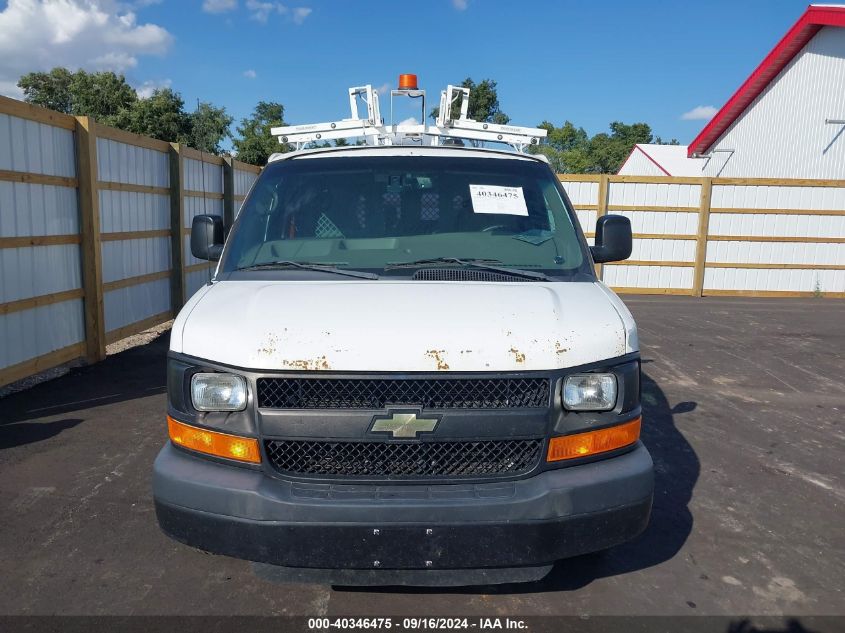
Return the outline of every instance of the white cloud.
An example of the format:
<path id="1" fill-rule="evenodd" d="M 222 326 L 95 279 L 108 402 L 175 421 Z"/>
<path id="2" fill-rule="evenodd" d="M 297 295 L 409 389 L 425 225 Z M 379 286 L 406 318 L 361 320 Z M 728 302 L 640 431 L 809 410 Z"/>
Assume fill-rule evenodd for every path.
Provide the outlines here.
<path id="1" fill-rule="evenodd" d="M 207 13 L 217 14 L 235 10 L 237 7 L 237 0 L 204 0 L 202 6 L 202 10 Z"/>
<path id="2" fill-rule="evenodd" d="M 716 113 L 718 109 L 711 105 L 703 106 L 705 105 L 699 105 L 691 110 L 682 114 L 680 118 L 683 120 L 710 120 Z"/>
<path id="3" fill-rule="evenodd" d="M 387 95 L 391 89 L 390 84 L 386 83 L 385 83 L 380 86 L 376 88 L 376 92 L 381 96 Z"/>
<path id="4" fill-rule="evenodd" d="M 172 86 L 172 79 L 165 79 L 163 80 L 148 80 L 142 83 L 140 86 L 136 88 L 136 92 L 139 98 L 147 98 L 151 97 L 154 91 L 161 88 L 168 88 Z"/>
<path id="5" fill-rule="evenodd" d="M 249 69 L 245 71 L 244 70 L 243 75 L 244 77 L 250 79 L 256 79 L 257 77 L 257 73 L 254 69 Z"/>
<path id="6" fill-rule="evenodd" d="M 271 13 L 278 11 L 280 13 L 286 12 L 287 8 L 276 2 L 263 2 L 259 0 L 247 0 L 246 7 L 251 14 L 251 18 L 262 23 L 266 23 Z"/>
<path id="7" fill-rule="evenodd" d="M 139 55 L 165 55 L 174 38 L 166 29 L 154 24 L 138 24 L 136 15 L 127 4 L 112 0 L 9 0 L 8 5 L 0 13 L 0 92 L 13 96 L 21 96 L 14 86 L 21 75 L 30 72 L 48 70 L 56 66 L 122 72 L 137 66 Z"/>
<path id="8" fill-rule="evenodd" d="M 468 0 L 452 0 L 452 4 L 454 9 L 461 11 L 468 9 Z"/>
<path id="9" fill-rule="evenodd" d="M 307 7 L 294 7 L 291 12 L 291 18 L 294 23 L 300 26 L 308 16 L 312 13 L 312 9 Z"/>
<path id="10" fill-rule="evenodd" d="M 312 9 L 307 7 L 299 7 L 289 8 L 281 2 L 256 0 L 247 0 L 246 5 L 247 9 L 250 13 L 250 18 L 262 23 L 266 23 L 272 14 L 284 15 L 297 25 L 301 25 L 312 12 Z"/>
<path id="11" fill-rule="evenodd" d="M 403 120 L 398 123 L 399 126 L 404 126 L 419 125 L 419 121 L 414 117 L 410 117 Z"/>

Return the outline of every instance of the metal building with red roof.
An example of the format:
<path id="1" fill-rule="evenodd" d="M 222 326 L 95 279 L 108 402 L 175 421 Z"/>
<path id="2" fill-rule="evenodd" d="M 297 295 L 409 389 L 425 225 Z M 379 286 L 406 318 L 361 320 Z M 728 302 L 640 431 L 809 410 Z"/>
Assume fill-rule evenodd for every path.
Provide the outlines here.
<path id="1" fill-rule="evenodd" d="M 704 157 L 702 176 L 845 179 L 845 5 L 814 5 L 810 6 L 688 147 L 688 157 Z"/>

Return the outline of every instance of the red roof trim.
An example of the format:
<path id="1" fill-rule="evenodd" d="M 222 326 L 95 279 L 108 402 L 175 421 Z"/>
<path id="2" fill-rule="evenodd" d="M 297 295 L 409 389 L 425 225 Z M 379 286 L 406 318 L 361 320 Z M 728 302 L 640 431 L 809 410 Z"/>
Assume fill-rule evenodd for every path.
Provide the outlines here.
<path id="1" fill-rule="evenodd" d="M 773 79 L 798 53 L 823 26 L 845 27 L 845 7 L 835 6 L 811 5 L 761 63 L 719 111 L 715 115 L 688 147 L 688 157 L 706 152 L 711 146 L 764 90 Z"/>
<path id="2" fill-rule="evenodd" d="M 639 150 L 642 153 L 667 176 L 671 176 L 671 174 L 651 156 L 646 152 L 639 145 L 635 145 L 635 148 Z"/>

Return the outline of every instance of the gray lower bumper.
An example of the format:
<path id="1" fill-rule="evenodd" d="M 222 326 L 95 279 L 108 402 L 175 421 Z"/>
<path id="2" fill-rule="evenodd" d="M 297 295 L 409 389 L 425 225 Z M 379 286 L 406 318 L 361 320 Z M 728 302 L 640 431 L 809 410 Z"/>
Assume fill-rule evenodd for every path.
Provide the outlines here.
<path id="1" fill-rule="evenodd" d="M 168 444 L 155 461 L 153 487 L 159 521 L 165 532 L 180 541 L 210 551 L 268 563 L 298 567 L 372 569 L 376 561 L 384 568 L 406 569 L 429 568 L 506 567 L 543 564 L 561 558 L 609 547 L 638 535 L 647 525 L 653 488 L 652 460 L 641 443 L 632 452 L 606 460 L 550 471 L 519 481 L 471 485 L 347 485 L 287 482 L 272 478 L 258 471 L 224 465 L 184 453 Z"/>

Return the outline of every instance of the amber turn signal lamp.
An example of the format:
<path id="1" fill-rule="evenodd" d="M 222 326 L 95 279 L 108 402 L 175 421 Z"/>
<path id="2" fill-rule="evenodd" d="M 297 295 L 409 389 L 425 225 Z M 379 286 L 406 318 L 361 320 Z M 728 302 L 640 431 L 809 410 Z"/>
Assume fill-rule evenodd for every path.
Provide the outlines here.
<path id="1" fill-rule="evenodd" d="M 417 76 L 414 74 L 400 74 L 399 79 L 399 90 L 418 90 Z"/>
<path id="2" fill-rule="evenodd" d="M 639 438 L 641 425 L 641 416 L 620 425 L 589 432 L 552 438 L 549 444 L 547 461 L 551 462 L 588 456 L 621 448 L 634 443 Z"/>
<path id="3" fill-rule="evenodd" d="M 168 416 L 167 417 L 169 436 L 173 443 L 188 449 L 207 454 L 234 460 L 252 463 L 260 463 L 261 459 L 258 441 L 253 438 L 241 437 L 207 430 L 182 423 Z"/>

